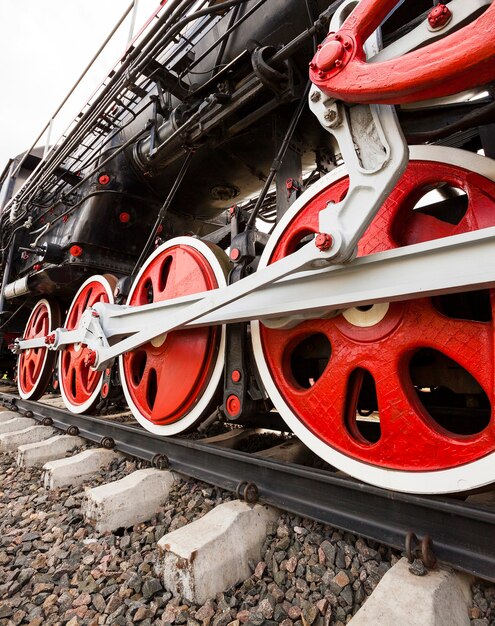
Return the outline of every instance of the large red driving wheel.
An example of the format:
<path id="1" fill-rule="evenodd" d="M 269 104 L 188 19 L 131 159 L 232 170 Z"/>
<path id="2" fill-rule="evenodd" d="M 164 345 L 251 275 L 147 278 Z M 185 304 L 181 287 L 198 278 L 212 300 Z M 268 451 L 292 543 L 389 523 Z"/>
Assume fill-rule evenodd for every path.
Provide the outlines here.
<path id="1" fill-rule="evenodd" d="M 19 394 L 24 400 L 37 400 L 45 393 L 54 369 L 56 358 L 56 353 L 44 347 L 24 350 L 19 356 L 17 378 Z M 51 331 L 60 326 L 60 310 L 58 305 L 55 301 L 44 299 L 37 302 L 28 319 L 23 336 L 24 339 L 32 339 L 40 337 L 46 337 Z"/>
<path id="2" fill-rule="evenodd" d="M 485 484 L 495 479 L 495 430 L 493 416 L 494 385 L 493 322 L 494 292 L 484 291 L 348 309 L 336 317 L 306 321 L 290 329 L 278 330 L 254 323 L 255 349 L 259 366 L 276 407 L 304 441 L 328 462 L 362 479 L 383 486 L 409 491 L 428 492 L 456 491 Z M 454 149 L 416 148 L 407 170 L 359 243 L 359 256 L 366 255 L 495 225 L 495 170 L 493 161 Z M 340 202 L 347 192 L 348 180 L 343 171 L 331 175 L 328 185 L 300 205 L 276 230 L 273 243 L 261 263 L 270 264 L 287 255 L 318 232 L 318 212 L 330 202 Z M 431 201 L 432 194 L 420 202 L 431 190 L 438 190 Z"/>
<path id="3" fill-rule="evenodd" d="M 225 330 L 221 327 L 206 327 L 170 332 L 120 357 L 121 380 L 128 404 L 137 420 L 147 429 L 157 434 L 170 435 L 181 432 L 189 428 L 205 415 L 216 397 L 223 370 Z M 163 244 L 148 260 L 139 273 L 129 295 L 128 305 L 142 305 L 207 291 L 225 285 L 226 254 L 220 249 L 189 237 L 180 237 Z"/>
<path id="4" fill-rule="evenodd" d="M 80 344 L 71 344 L 59 353 L 59 378 L 61 394 L 65 404 L 70 411 L 77 414 L 92 411 L 99 399 L 103 381 L 103 372 L 92 370 L 86 361 L 88 350 L 87 346 Z M 68 312 L 64 328 L 71 330 L 76 329 L 82 316 L 86 309 L 99 302 L 114 303 L 113 291 L 116 284 L 116 278 L 109 275 L 104 276 L 92 276 L 81 287 L 74 298 Z"/>

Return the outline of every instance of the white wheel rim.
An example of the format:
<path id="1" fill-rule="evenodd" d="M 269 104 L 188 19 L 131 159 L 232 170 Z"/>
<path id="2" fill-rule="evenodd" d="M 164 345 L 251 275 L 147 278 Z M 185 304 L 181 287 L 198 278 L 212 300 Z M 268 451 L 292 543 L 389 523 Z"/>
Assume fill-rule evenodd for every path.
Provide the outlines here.
<path id="1" fill-rule="evenodd" d="M 185 416 L 173 423 L 161 425 L 155 424 L 141 414 L 132 397 L 126 380 L 123 360 L 123 356 L 119 356 L 119 367 L 121 383 L 127 403 L 132 413 L 141 426 L 150 432 L 164 436 L 170 436 L 183 432 L 195 424 L 204 414 L 212 400 L 222 379 L 225 359 L 225 344 L 226 328 L 222 326 L 218 352 L 212 374 L 199 400 Z M 226 280 L 224 272 L 218 259 L 208 245 L 200 240 L 185 236 L 174 238 L 161 245 L 147 260 L 138 274 L 132 286 L 128 298 L 128 302 L 133 294 L 136 286 L 147 267 L 155 258 L 167 250 L 178 245 L 186 245 L 194 249 L 203 255 L 210 265 L 214 273 L 219 288 L 226 286 Z"/>
<path id="2" fill-rule="evenodd" d="M 481 487 L 492 483 L 495 478 L 495 452 L 463 466 L 444 470 L 410 472 L 374 466 L 345 455 L 325 443 L 311 432 L 294 414 L 281 395 L 271 376 L 264 353 L 261 340 L 260 322 L 254 320 L 251 325 L 253 347 L 256 363 L 264 385 L 275 407 L 298 438 L 316 454 L 335 467 L 355 478 L 379 487 L 405 492 L 426 494 L 453 493 Z M 482 156 L 457 149 L 439 146 L 414 146 L 410 148 L 410 160 L 440 162 L 473 171 L 495 182 L 495 161 Z M 334 170 L 316 183 L 294 203 L 277 225 L 264 251 L 259 265 L 260 269 L 266 266 L 281 235 L 296 215 L 314 196 L 346 175 L 345 166 Z"/>

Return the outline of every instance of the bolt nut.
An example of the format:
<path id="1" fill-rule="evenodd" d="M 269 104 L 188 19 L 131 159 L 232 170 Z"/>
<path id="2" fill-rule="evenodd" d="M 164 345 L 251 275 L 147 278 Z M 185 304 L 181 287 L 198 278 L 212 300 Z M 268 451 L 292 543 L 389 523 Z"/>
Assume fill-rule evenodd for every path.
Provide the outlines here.
<path id="1" fill-rule="evenodd" d="M 85 356 L 84 360 L 84 364 L 86 367 L 90 367 L 94 365 L 96 362 L 96 356 L 97 358 L 96 352 L 92 350 L 88 350 L 87 354 Z"/>
<path id="2" fill-rule="evenodd" d="M 336 121 L 337 117 L 337 112 L 333 109 L 331 109 L 327 111 L 324 116 L 325 121 L 332 123 Z"/>
<path id="3" fill-rule="evenodd" d="M 438 29 L 442 28 L 447 25 L 450 21 L 452 17 L 452 13 L 450 9 L 444 4 L 439 4 L 433 8 L 428 15 L 428 23 L 432 29 Z"/>
<path id="4" fill-rule="evenodd" d="M 333 239 L 331 235 L 326 233 L 319 233 L 315 240 L 315 244 L 317 248 L 321 251 L 325 251 L 331 248 L 333 244 Z"/>
<path id="5" fill-rule="evenodd" d="M 110 437 L 107 436 L 102 438 L 100 445 L 105 449 L 110 450 L 114 448 L 115 446 L 115 441 Z"/>
<path id="6" fill-rule="evenodd" d="M 319 91 L 313 91 L 311 94 L 310 98 L 313 103 L 316 103 L 320 101 L 321 97 L 321 92 Z"/>

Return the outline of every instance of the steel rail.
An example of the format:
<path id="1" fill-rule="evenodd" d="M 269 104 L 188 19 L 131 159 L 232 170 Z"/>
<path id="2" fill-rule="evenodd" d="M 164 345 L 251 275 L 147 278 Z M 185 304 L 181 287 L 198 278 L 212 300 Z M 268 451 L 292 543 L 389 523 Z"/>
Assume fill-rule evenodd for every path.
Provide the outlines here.
<path id="1" fill-rule="evenodd" d="M 258 489 L 260 501 L 399 549 L 404 549 L 407 537 L 412 531 L 418 538 L 431 537 L 434 554 L 440 562 L 482 578 L 495 582 L 495 509 L 465 503 L 455 498 L 422 496 L 393 492 L 374 487 L 334 473 L 303 466 L 263 459 L 254 455 L 186 439 L 158 437 L 142 429 L 99 418 L 72 414 L 65 410 L 38 402 L 25 401 L 10 393 L 0 393 L 0 402 L 39 421 L 50 417 L 54 427 L 66 431 L 69 426 L 77 427 L 80 436 L 100 445 L 105 437 L 112 439 L 116 450 L 231 491 L 237 491 L 242 484 L 254 483 Z"/>

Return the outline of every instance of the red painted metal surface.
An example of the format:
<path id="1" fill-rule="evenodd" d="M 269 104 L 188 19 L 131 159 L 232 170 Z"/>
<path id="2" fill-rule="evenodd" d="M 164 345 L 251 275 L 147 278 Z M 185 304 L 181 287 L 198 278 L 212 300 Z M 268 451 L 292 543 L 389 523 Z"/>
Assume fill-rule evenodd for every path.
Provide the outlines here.
<path id="1" fill-rule="evenodd" d="M 209 381 L 214 367 L 218 348 L 219 328 L 199 328 L 172 332 L 123 356 L 123 369 L 127 386 L 133 402 L 143 417 L 158 425 L 170 424 L 183 418 L 194 405 Z M 176 245 L 164 251 L 150 262 L 143 273 L 129 301 L 129 305 L 142 305 L 214 289 L 218 286 L 214 272 L 206 258 L 198 251 L 188 245 Z"/>
<path id="2" fill-rule="evenodd" d="M 409 373 L 409 362 L 419 349 L 431 348 L 454 360 L 479 383 L 494 408 L 494 323 L 450 318 L 440 313 L 428 297 L 412 301 L 391 304 L 384 318 L 372 327 L 359 327 L 348 322 L 343 316 L 304 322 L 292 329 L 276 330 L 261 327 L 262 346 L 274 381 L 291 410 L 316 436 L 348 456 L 379 466 L 404 470 L 439 470 L 461 465 L 482 457 L 495 450 L 495 428 L 492 414 L 489 425 L 478 434 L 466 436 L 450 433 L 432 418 L 418 398 Z M 495 225 L 495 184 L 477 174 L 447 165 L 430 162 L 412 161 L 402 179 L 387 200 L 359 244 L 360 256 Z M 270 262 L 276 261 L 293 251 L 304 237 L 318 232 L 318 212 L 331 201 L 339 202 L 348 190 L 348 180 L 344 178 L 325 190 L 304 207 L 280 238 Z M 456 226 L 413 210 L 416 203 L 428 191 L 442 183 L 464 190 L 468 196 L 467 211 Z M 313 386 L 305 389 L 296 379 L 292 367 L 294 350 L 305 339 L 322 343 L 322 335 L 330 342 L 331 355 L 324 371 Z M 377 443 L 370 443 L 361 435 L 356 423 L 356 402 L 364 370 L 374 378 L 378 404 L 381 434 Z M 491 293 L 492 318 L 495 298 Z"/>
<path id="3" fill-rule="evenodd" d="M 348 102 L 400 104 L 447 96 L 495 80 L 495 5 L 491 5 L 485 12 L 472 23 L 440 40 L 395 59 L 367 64 L 363 47 L 368 37 L 377 29 L 388 14 L 398 4 L 397 0 L 362 0 L 349 16 L 338 33 L 330 33 L 310 64 L 310 78 L 324 93 L 332 97 Z"/>
<path id="4" fill-rule="evenodd" d="M 19 358 L 18 367 L 18 385 L 25 394 L 30 394 L 38 384 L 46 366 L 47 352 L 47 348 L 37 348 L 28 350 L 22 352 Z M 28 321 L 23 338 L 30 339 L 46 336 L 50 330 L 50 313 L 48 307 L 45 302 L 41 301 L 35 307 Z"/>
<path id="5" fill-rule="evenodd" d="M 100 383 L 103 373 L 91 370 L 91 364 L 95 364 L 92 358 L 93 351 L 83 345 L 73 344 L 63 350 L 59 374 L 60 384 L 69 403 L 74 406 L 81 406 L 89 401 Z M 96 280 L 87 284 L 72 303 L 65 325 L 67 329 L 72 330 L 77 328 L 80 319 L 84 312 L 98 302 L 109 302 L 107 291 L 102 283 Z"/>

